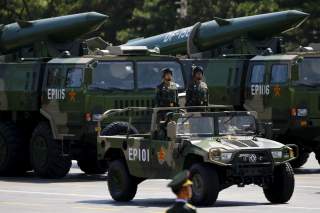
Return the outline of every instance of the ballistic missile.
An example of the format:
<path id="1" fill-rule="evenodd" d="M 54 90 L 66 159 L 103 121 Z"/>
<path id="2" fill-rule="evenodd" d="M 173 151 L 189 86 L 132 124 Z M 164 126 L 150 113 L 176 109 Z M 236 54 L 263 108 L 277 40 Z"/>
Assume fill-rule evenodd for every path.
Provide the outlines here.
<path id="1" fill-rule="evenodd" d="M 146 38 L 142 38 L 129 41 L 123 45 L 134 46 L 146 46 L 151 49 L 159 49 L 161 54 L 187 54 L 198 52 L 205 51 L 230 42 L 241 37 L 245 37 L 257 40 L 261 40 L 272 37 L 296 28 L 302 24 L 310 14 L 294 10 L 289 10 L 287 11 L 277 12 L 258 15 L 235 18 L 230 19 L 214 18 L 214 20 L 202 23 L 199 22 L 192 26 L 177 30 L 154 36 Z"/>
<path id="2" fill-rule="evenodd" d="M 58 43 L 62 43 L 74 40 L 86 34 L 94 31 L 101 27 L 101 26 L 106 20 L 108 16 L 95 12 L 89 12 L 85 13 L 82 13 L 71 15 L 62 16 L 50 18 L 31 21 L 18 21 L 14 23 L 6 25 L 0 25 L 0 53 L 7 53 L 16 50 L 22 47 L 30 45 L 37 42 L 44 41 L 49 41 Z"/>

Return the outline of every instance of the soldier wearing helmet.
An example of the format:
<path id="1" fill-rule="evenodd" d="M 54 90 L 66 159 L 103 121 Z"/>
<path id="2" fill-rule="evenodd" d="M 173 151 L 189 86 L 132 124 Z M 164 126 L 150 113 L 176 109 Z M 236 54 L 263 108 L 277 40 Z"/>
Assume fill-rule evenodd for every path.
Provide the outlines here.
<path id="1" fill-rule="evenodd" d="M 193 66 L 192 69 L 192 81 L 189 85 L 186 92 L 186 106 L 208 106 L 208 89 L 207 85 L 203 80 L 203 68 L 200 66 Z"/>
<path id="2" fill-rule="evenodd" d="M 156 107 L 177 107 L 178 105 L 178 91 L 177 86 L 175 82 L 173 82 L 173 70 L 170 68 L 166 68 L 162 69 L 162 83 L 156 87 L 156 94 L 155 101 Z"/>

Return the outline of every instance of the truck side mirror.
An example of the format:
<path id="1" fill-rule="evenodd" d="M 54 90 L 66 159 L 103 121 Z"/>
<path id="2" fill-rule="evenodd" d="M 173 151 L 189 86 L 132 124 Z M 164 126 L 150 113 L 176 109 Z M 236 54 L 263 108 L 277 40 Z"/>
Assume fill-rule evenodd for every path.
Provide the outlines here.
<path id="1" fill-rule="evenodd" d="M 176 138 L 176 131 L 177 125 L 175 121 L 170 121 L 169 123 L 168 121 L 167 128 L 167 137 L 171 139 L 169 140 L 175 140 Z"/>
<path id="2" fill-rule="evenodd" d="M 298 63 L 294 64 L 292 67 L 291 76 L 291 80 L 294 81 L 298 81 L 299 79 L 299 67 Z"/>
<path id="3" fill-rule="evenodd" d="M 92 84 L 92 70 L 93 72 L 92 68 L 88 68 L 90 67 L 86 68 L 85 67 L 84 76 L 84 81 L 87 86 Z"/>

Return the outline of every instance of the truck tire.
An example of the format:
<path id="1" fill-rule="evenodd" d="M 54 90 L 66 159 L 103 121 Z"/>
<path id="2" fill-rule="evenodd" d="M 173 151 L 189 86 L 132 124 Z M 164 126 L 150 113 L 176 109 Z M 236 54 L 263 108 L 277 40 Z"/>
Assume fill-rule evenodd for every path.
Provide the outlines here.
<path id="1" fill-rule="evenodd" d="M 307 162 L 310 155 L 309 153 L 304 151 L 300 151 L 297 158 L 294 160 L 290 161 L 291 166 L 294 168 L 299 168 L 301 167 Z"/>
<path id="2" fill-rule="evenodd" d="M 134 198 L 137 191 L 137 183 L 134 177 L 131 176 L 126 166 L 122 161 L 118 160 L 115 160 L 110 163 L 109 167 L 108 176 L 107 181 L 108 179 L 108 186 L 111 197 L 116 201 L 124 202 L 129 201 L 130 201 Z"/>
<path id="3" fill-rule="evenodd" d="M 131 125 L 127 122 L 113 122 L 107 126 L 102 130 L 101 135 L 107 136 L 107 135 L 111 136 L 112 135 L 124 135 L 128 132 L 127 131 L 129 127 L 129 134 L 138 134 L 138 130 L 133 126 Z"/>
<path id="4" fill-rule="evenodd" d="M 70 169 L 71 165 L 71 158 L 63 156 L 62 148 L 63 144 L 59 141 L 53 139 L 53 136 L 50 127 L 47 122 L 43 122 L 38 124 L 34 131 L 32 135 L 30 146 L 30 161 L 35 173 L 39 176 L 45 178 L 60 178 L 65 177 L 68 173 Z"/>
<path id="5" fill-rule="evenodd" d="M 220 190 L 219 179 L 218 175 L 215 169 L 214 168 L 204 164 L 196 164 L 191 167 L 190 171 L 191 175 L 191 179 L 193 183 L 192 192 L 192 196 L 191 200 L 194 205 L 199 206 L 208 206 L 213 205 L 216 201 Z"/>
<path id="6" fill-rule="evenodd" d="M 90 159 L 91 158 L 87 159 L 81 159 L 77 161 L 77 163 L 80 169 L 81 170 L 86 174 L 105 174 L 108 169 L 107 163 L 103 161 L 99 161 L 94 159 Z"/>
<path id="7" fill-rule="evenodd" d="M 0 174 L 8 176 L 15 175 L 21 175 L 25 173 L 28 169 L 29 162 L 28 157 L 28 143 L 24 141 L 20 131 L 18 129 L 14 123 L 10 122 L 0 122 Z"/>
<path id="8" fill-rule="evenodd" d="M 285 163 L 275 167 L 274 174 L 273 182 L 269 184 L 265 187 L 263 189 L 265 196 L 271 203 L 279 204 L 281 203 L 285 203 L 290 200 L 291 197 L 294 191 L 295 184 L 294 173 L 292 168 L 290 164 L 289 163 Z"/>

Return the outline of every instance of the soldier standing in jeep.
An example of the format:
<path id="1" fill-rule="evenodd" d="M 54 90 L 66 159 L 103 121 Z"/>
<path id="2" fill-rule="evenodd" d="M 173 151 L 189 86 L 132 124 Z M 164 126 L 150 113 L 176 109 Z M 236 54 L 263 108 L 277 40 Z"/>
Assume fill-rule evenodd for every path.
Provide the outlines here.
<path id="1" fill-rule="evenodd" d="M 164 68 L 162 71 L 163 75 L 162 76 L 162 82 L 161 84 L 157 86 L 156 91 L 156 99 L 155 97 L 157 107 L 177 107 L 178 105 L 178 91 L 175 81 L 174 83 L 172 79 L 173 77 L 173 70 L 170 68 Z"/>
<path id="2" fill-rule="evenodd" d="M 208 89 L 207 85 L 203 80 L 203 68 L 200 66 L 193 66 L 192 69 L 192 74 L 193 80 L 189 85 L 186 92 L 186 106 L 207 106 L 208 104 Z"/>

